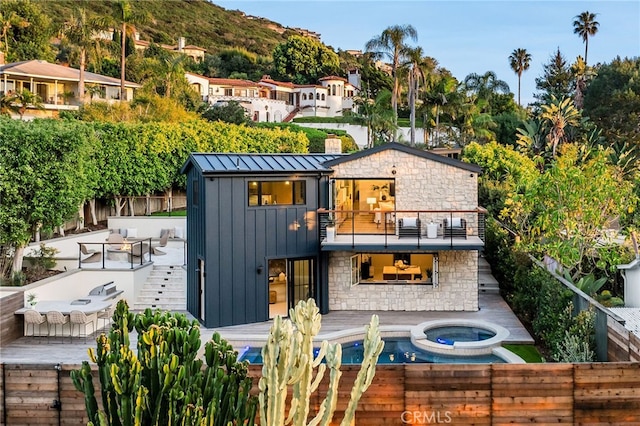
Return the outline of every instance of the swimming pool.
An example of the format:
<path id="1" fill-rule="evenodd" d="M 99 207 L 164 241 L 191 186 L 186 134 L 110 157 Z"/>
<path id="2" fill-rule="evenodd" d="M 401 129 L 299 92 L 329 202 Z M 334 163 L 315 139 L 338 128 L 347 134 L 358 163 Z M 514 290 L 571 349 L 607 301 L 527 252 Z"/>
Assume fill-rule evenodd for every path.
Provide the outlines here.
<path id="1" fill-rule="evenodd" d="M 383 338 L 385 345 L 384 349 L 379 358 L 378 364 L 442 363 L 471 364 L 498 363 L 506 363 L 504 359 L 494 354 L 484 354 L 469 356 L 452 355 L 433 353 L 419 348 L 413 345 L 410 338 Z M 363 359 L 363 352 L 362 341 L 342 343 L 342 364 L 360 364 Z M 240 360 L 245 360 L 253 364 L 262 364 L 261 348 L 246 346 L 240 353 Z"/>

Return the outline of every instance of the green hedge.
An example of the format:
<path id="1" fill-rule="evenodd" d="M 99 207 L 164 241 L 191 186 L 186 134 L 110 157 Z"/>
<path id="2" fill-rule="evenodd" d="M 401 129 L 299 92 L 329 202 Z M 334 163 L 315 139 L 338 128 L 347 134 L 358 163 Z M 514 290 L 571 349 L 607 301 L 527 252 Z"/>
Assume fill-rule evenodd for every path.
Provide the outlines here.
<path id="1" fill-rule="evenodd" d="M 347 153 L 360 150 L 359 149 L 353 138 L 344 130 L 332 129 L 318 129 L 300 126 L 293 123 L 281 123 L 257 123 L 256 127 L 260 128 L 275 129 L 286 129 L 290 131 L 303 133 L 309 141 L 308 150 L 312 153 L 323 153 L 325 149 L 325 140 L 329 134 L 333 134 L 340 138 L 342 142 L 342 152 Z"/>
<path id="2" fill-rule="evenodd" d="M 544 348 L 544 352 L 552 357 L 556 357 L 561 346 L 566 341 L 566 331 L 578 336 L 581 341 L 587 341 L 592 351 L 595 345 L 593 337 L 595 332 L 593 325 L 588 323 L 584 313 L 575 316 L 572 301 L 573 293 L 545 270 L 535 265 L 527 254 L 515 250 L 513 237 L 491 218 L 487 218 L 485 255 L 495 277 L 499 282 L 502 295 L 522 322 L 534 333 L 535 341 Z"/>

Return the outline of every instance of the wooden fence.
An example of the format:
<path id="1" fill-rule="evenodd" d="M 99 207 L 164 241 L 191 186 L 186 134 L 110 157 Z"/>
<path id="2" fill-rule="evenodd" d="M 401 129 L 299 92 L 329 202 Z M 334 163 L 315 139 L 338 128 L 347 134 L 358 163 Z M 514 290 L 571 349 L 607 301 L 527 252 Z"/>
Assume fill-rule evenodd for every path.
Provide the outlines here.
<path id="1" fill-rule="evenodd" d="M 355 424 L 370 426 L 382 425 L 425 424 L 483 425 L 529 424 L 640 425 L 640 363 L 549 364 L 471 364 L 457 365 L 437 364 L 379 365 L 373 383 L 358 405 Z M 59 370 L 53 365 L 3 365 L 0 392 L 0 418 L 4 425 L 75 425 L 86 424 L 83 395 L 75 390 L 68 373 L 77 365 L 62 365 Z M 344 366 L 335 418 L 340 421 L 348 403 L 350 391 L 358 371 L 359 366 Z M 317 410 L 326 392 L 326 378 L 310 402 L 312 414 Z M 250 366 L 250 374 L 256 378 L 260 375 L 260 366 Z M 253 390 L 257 392 L 257 378 Z"/>
<path id="2" fill-rule="evenodd" d="M 23 325 L 24 320 L 22 315 L 15 315 L 14 312 L 24 306 L 24 295 L 22 289 L 17 289 L 16 293 L 11 294 L 0 298 L 0 346 L 6 345 L 24 335 Z"/>
<path id="3" fill-rule="evenodd" d="M 640 362 L 640 338 L 609 316 L 607 322 L 607 335 L 608 339 L 607 344 L 607 360 L 616 362 L 625 361 Z"/>

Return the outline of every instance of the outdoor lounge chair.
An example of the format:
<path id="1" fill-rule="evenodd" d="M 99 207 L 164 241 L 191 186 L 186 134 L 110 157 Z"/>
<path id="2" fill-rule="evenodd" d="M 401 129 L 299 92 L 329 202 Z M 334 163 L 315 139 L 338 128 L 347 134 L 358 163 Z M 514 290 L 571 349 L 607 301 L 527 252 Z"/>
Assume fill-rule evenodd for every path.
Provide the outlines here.
<path id="1" fill-rule="evenodd" d="M 121 234 L 117 233 L 113 233 L 109 235 L 109 236 L 106 241 L 109 245 L 110 243 L 110 248 L 118 250 L 122 248 L 122 244 L 124 244 L 124 238 Z"/>
<path id="2" fill-rule="evenodd" d="M 167 244 L 169 236 L 169 235 L 168 231 L 161 236 L 159 244 L 151 246 L 151 249 L 154 255 L 158 256 L 159 255 L 163 255 L 167 254 L 165 252 L 158 249 L 158 247 L 165 247 Z"/>
<path id="3" fill-rule="evenodd" d="M 445 218 L 443 222 L 443 227 L 444 231 L 443 234 L 443 238 L 462 238 L 466 239 L 467 237 L 466 220 L 462 218 L 452 218 L 450 224 L 448 218 Z"/>
<path id="4" fill-rule="evenodd" d="M 102 251 L 96 250 L 89 250 L 84 244 L 80 244 L 81 253 L 84 255 L 88 255 L 89 256 L 81 260 L 82 263 L 93 263 L 100 262 L 102 259 Z"/>
<path id="5" fill-rule="evenodd" d="M 398 222 L 399 227 L 398 230 L 398 238 L 407 237 L 416 237 L 420 236 L 421 232 L 421 223 L 419 218 L 401 218 Z"/>
<path id="6" fill-rule="evenodd" d="M 150 247 L 148 243 L 135 243 L 137 244 L 132 244 L 130 256 L 130 260 L 135 262 L 139 262 L 143 258 L 145 254 L 150 254 Z"/>

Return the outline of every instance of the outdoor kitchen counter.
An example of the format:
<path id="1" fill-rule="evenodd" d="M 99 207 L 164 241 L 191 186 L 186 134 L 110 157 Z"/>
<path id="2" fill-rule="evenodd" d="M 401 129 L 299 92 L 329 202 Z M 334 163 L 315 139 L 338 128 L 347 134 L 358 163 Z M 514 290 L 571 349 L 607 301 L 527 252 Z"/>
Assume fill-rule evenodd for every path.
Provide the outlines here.
<path id="1" fill-rule="evenodd" d="M 74 304 L 73 301 L 40 301 L 32 308 L 28 307 L 24 307 L 16 311 L 15 314 L 23 315 L 28 310 L 33 309 L 41 314 L 45 314 L 50 311 L 58 311 L 66 315 L 70 314 L 70 312 L 75 310 L 83 312 L 86 314 L 93 314 L 107 309 L 114 303 L 110 301 L 99 301 L 91 300 L 90 303 L 82 304 Z M 90 297 L 87 297 L 79 300 L 90 300 Z M 104 300 L 104 296 L 98 299 Z"/>

